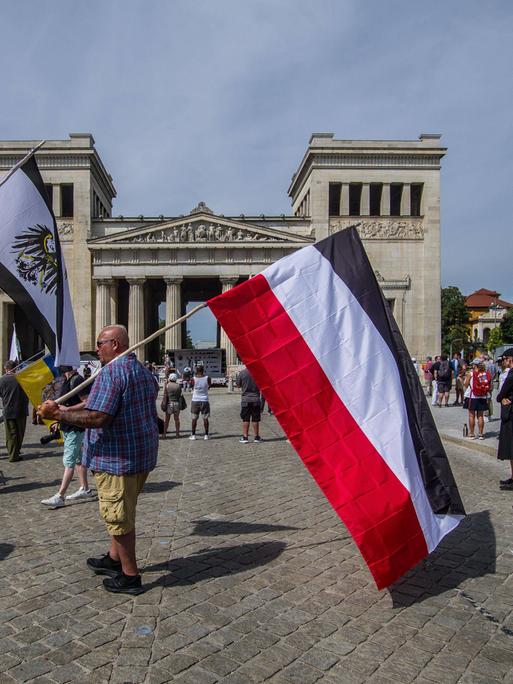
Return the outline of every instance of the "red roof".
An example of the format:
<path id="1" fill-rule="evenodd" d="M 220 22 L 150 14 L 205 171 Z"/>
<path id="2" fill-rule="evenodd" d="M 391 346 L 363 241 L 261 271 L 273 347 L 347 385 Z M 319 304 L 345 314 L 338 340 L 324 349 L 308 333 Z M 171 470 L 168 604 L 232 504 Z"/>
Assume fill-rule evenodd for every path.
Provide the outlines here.
<path id="1" fill-rule="evenodd" d="M 513 308 L 513 304 L 504 300 L 500 299 L 500 293 L 483 288 L 482 288 L 465 297 L 465 304 L 467 308 L 476 309 L 482 308 L 488 310 L 493 303 L 506 309 Z"/>

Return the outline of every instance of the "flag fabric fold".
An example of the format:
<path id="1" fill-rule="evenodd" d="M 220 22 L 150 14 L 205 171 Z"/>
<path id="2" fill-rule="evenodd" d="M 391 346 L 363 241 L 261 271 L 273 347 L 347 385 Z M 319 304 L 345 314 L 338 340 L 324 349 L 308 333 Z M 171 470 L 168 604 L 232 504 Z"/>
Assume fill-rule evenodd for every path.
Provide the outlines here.
<path id="1" fill-rule="evenodd" d="M 380 589 L 390 585 L 434 549 L 445 535 L 458 525 L 465 512 L 444 450 L 403 340 L 379 287 L 357 231 L 352 227 L 285 257 L 255 277 L 207 302 L 264 394 L 297 453 L 351 533 Z"/>
<path id="2" fill-rule="evenodd" d="M 55 219 L 47 198 L 45 187 L 34 157 L 30 156 L 0 187 L 0 288 L 20 306 L 55 358 L 56 365 L 79 366 L 79 351 L 66 270 L 62 253 Z"/>

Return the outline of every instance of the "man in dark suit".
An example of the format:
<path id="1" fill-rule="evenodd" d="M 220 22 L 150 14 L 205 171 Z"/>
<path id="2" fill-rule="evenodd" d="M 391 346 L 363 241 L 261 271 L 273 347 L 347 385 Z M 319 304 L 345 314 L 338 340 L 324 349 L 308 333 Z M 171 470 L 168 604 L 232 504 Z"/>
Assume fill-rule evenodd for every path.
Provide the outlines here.
<path id="1" fill-rule="evenodd" d="M 509 371 L 497 395 L 496 399 L 501 405 L 501 421 L 498 450 L 498 460 L 509 460 L 511 469 L 511 475 L 508 479 L 500 481 L 500 489 L 507 490 L 513 490 L 513 347 L 504 351 L 502 356 L 503 362 L 503 367 L 508 368 Z"/>
<path id="2" fill-rule="evenodd" d="M 9 360 L 4 367 L 5 373 L 0 379 L 0 398 L 2 402 L 5 427 L 6 444 L 8 455 L 8 461 L 13 462 L 23 460 L 20 454 L 22 444 L 24 436 L 28 411 L 28 398 L 17 381 L 14 374 L 15 363 Z"/>

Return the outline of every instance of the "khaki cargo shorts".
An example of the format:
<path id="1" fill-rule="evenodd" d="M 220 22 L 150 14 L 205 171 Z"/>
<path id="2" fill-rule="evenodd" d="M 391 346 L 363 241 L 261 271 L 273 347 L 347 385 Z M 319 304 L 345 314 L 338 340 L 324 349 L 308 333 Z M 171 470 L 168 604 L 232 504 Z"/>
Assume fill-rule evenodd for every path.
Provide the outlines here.
<path id="1" fill-rule="evenodd" d="M 103 472 L 94 473 L 98 495 L 100 515 L 106 525 L 108 533 L 112 536 L 117 536 L 127 534 L 135 528 L 136 508 L 138 496 L 142 490 L 149 473 L 140 473 L 132 475 L 124 475 L 118 476 Z"/>

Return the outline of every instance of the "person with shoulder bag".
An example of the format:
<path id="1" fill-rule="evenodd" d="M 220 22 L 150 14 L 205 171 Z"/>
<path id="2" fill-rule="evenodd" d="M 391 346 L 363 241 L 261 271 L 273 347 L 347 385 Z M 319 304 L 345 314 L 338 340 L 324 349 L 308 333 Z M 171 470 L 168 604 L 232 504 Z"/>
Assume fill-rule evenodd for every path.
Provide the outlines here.
<path id="1" fill-rule="evenodd" d="M 487 409 L 487 399 L 491 386 L 491 378 L 480 358 L 476 358 L 472 363 L 472 369 L 465 380 L 465 384 L 468 396 L 469 426 L 469 439 L 476 439 L 475 430 L 475 421 L 477 412 L 478 428 L 479 432 L 477 439 L 484 440 L 484 413 Z"/>
<path id="2" fill-rule="evenodd" d="M 168 380 L 165 384 L 164 389 L 164 394 L 161 406 L 162 411 L 165 413 L 164 432 L 161 439 L 166 439 L 166 437 L 171 415 L 173 416 L 175 425 L 175 434 L 178 439 L 180 436 L 180 411 L 186 408 L 186 403 L 182 393 L 182 389 L 178 381 L 176 373 L 171 373 Z"/>

